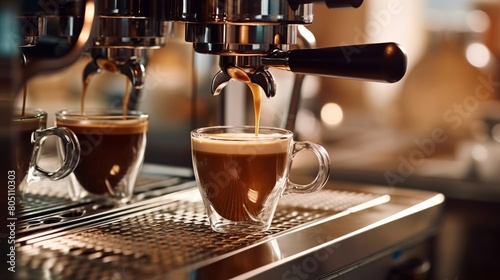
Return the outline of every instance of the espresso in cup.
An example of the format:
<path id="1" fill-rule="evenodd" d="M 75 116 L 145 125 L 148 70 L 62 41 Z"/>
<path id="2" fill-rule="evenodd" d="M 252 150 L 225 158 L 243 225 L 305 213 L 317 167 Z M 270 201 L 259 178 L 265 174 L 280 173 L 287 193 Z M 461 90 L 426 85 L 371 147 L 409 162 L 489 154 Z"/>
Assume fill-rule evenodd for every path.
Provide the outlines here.
<path id="1" fill-rule="evenodd" d="M 224 137 L 239 139 L 248 139 L 243 143 L 228 141 L 206 141 L 198 139 L 193 140 L 193 156 L 196 166 L 199 180 L 203 182 L 200 186 L 202 191 L 210 202 L 215 211 L 224 218 L 235 221 L 244 221 L 252 217 L 256 217 L 261 214 L 270 196 L 279 195 L 276 185 L 278 179 L 283 178 L 288 163 L 290 139 L 279 139 L 267 141 L 252 140 L 256 135 L 240 133 L 227 133 Z"/>
<path id="2" fill-rule="evenodd" d="M 323 187 L 329 178 L 330 162 L 328 154 L 324 148 L 318 144 L 306 141 L 294 141 L 292 132 L 284 129 L 274 128 L 259 128 L 258 135 L 256 135 L 254 126 L 218 126 L 196 129 L 191 132 L 191 143 L 194 172 L 212 229 L 218 232 L 228 233 L 264 231 L 269 228 L 279 199 L 282 195 L 290 193 L 306 193 L 318 190 Z M 318 175 L 310 184 L 304 185 L 295 184 L 288 179 L 291 164 L 295 154 L 305 150 L 313 151 L 319 162 L 319 170 Z"/>
<path id="3" fill-rule="evenodd" d="M 33 132 L 39 129 L 44 129 L 46 126 L 47 118 L 47 114 L 40 110 L 30 111 L 21 116 L 21 112 L 16 112 L 13 121 L 13 132 L 15 135 L 15 143 L 14 147 L 15 153 L 15 162 L 14 162 L 16 174 L 16 185 L 19 186 L 27 174 L 30 163 L 33 150 L 33 144 L 31 141 Z"/>
<path id="4" fill-rule="evenodd" d="M 75 199 L 81 198 L 87 194 L 100 195 L 118 199 L 125 202 L 131 198 L 136 179 L 143 161 L 146 144 L 146 135 L 148 127 L 148 115 L 138 112 L 130 112 L 124 116 L 121 111 L 110 111 L 98 110 L 86 112 L 83 116 L 80 112 L 61 111 L 56 114 L 56 122 L 58 127 L 66 127 L 72 130 L 80 141 L 81 151 L 80 163 L 71 176 L 71 196 Z"/>

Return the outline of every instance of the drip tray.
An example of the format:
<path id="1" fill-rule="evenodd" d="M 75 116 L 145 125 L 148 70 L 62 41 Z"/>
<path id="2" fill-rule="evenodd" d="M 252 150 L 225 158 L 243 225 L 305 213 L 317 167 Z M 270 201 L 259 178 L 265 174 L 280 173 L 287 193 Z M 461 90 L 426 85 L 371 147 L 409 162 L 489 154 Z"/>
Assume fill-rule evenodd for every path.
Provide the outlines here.
<path id="1" fill-rule="evenodd" d="M 18 215 L 17 230 L 18 236 L 21 236 L 20 240 L 24 240 L 26 235 L 32 235 L 35 233 L 42 235 L 66 229 L 72 226 L 81 225 L 87 223 L 92 223 L 98 220 L 106 220 L 113 217 L 153 207 L 157 205 L 163 195 L 196 186 L 195 182 L 190 179 L 168 176 L 157 177 L 142 175 L 138 180 L 134 196 L 131 202 L 127 204 L 115 204 L 106 200 L 97 198 L 86 198 L 79 201 L 72 201 L 61 186 L 47 185 L 42 184 L 36 187 L 36 193 L 30 191 L 25 197 L 22 209 Z"/>
<path id="2" fill-rule="evenodd" d="M 36 216 L 27 214 L 22 223 L 22 236 L 17 243 L 19 255 L 18 264 L 20 278 L 96 279 L 225 279 L 234 277 L 249 278 L 280 279 L 293 272 L 293 265 L 301 265 L 308 259 L 322 264 L 306 274 L 312 277 L 330 276 L 361 260 L 393 246 L 434 234 L 436 229 L 443 196 L 435 193 L 370 186 L 349 185 L 332 182 L 324 189 L 313 194 L 289 195 L 281 199 L 269 231 L 252 234 L 223 234 L 214 232 L 210 229 L 201 198 L 193 180 L 181 180 L 163 190 L 154 182 L 136 197 L 143 197 L 129 205 L 107 209 L 96 209 L 97 202 L 86 202 L 81 205 Z M 42 221 L 38 228 L 32 226 L 37 220 Z"/>

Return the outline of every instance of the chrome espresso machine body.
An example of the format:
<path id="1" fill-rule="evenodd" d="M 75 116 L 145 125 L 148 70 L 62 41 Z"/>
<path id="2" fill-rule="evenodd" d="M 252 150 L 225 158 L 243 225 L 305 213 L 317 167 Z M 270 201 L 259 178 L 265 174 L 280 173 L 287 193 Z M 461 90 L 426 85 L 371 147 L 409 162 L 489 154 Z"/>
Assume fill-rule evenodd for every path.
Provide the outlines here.
<path id="1" fill-rule="evenodd" d="M 299 49 L 300 28 L 313 23 L 313 2 L 323 2 L 331 8 L 359 7 L 362 2 L 358 0 L 344 1 L 307 1 L 293 0 L 269 1 L 116 1 L 60 1 L 45 3 L 25 0 L 22 8 L 30 7 L 33 11 L 22 11 L 21 24 L 28 22 L 34 24 L 24 36 L 21 51 L 27 61 L 22 79 L 27 80 L 38 72 L 54 70 L 71 63 L 72 56 L 66 55 L 64 60 L 41 67 L 36 63 L 50 45 L 37 49 L 39 42 L 52 35 L 67 41 L 70 55 L 85 51 L 90 53 L 92 60 L 84 70 L 82 79 L 86 81 L 93 75 L 104 70 L 122 74 L 128 77 L 135 89 L 143 88 L 149 50 L 163 47 L 172 33 L 175 22 L 185 22 L 185 40 L 192 43 L 195 53 L 218 55 L 221 69 L 213 78 L 212 93 L 217 95 L 227 83 L 239 73 L 248 76 L 249 80 L 260 85 L 268 98 L 276 93 L 274 79 L 267 68 L 274 67 L 302 74 L 312 74 L 391 82 L 397 82 L 404 76 L 406 69 L 406 57 L 402 49 L 395 43 L 347 46 L 318 49 Z M 59 27 L 58 34 L 46 34 L 47 22 L 56 17 Z M 87 40 L 86 47 L 79 45 Z M 93 15 L 92 28 L 89 23 Z M 37 12 L 33 6 L 40 8 Z"/>
<path id="2" fill-rule="evenodd" d="M 348 279 L 370 275 L 371 279 L 387 277 L 429 276 L 432 251 L 432 239 L 438 227 L 443 198 L 441 194 L 381 187 L 332 183 L 319 193 L 306 197 L 285 196 L 277 210 L 273 224 L 268 232 L 252 235 L 224 235 L 210 231 L 191 170 L 169 166 L 150 165 L 146 163 L 137 185 L 133 201 L 126 205 L 111 205 L 95 200 L 72 201 L 68 199 L 60 182 L 37 186 L 16 209 L 16 257 L 17 271 L 13 278 L 100 279 L 226 279 L 230 278 L 291 279 L 327 278 Z M 185 41 L 192 43 L 195 53 L 219 56 L 219 70 L 212 80 L 211 93 L 217 96 L 231 80 L 249 81 L 258 84 L 269 99 L 276 94 L 276 85 L 270 67 L 291 71 L 297 74 L 286 127 L 293 129 L 303 75 L 308 74 L 389 82 L 396 82 L 404 76 L 406 69 L 406 53 L 395 43 L 386 43 L 314 49 L 314 37 L 303 27 L 313 22 L 313 5 L 324 4 L 331 8 L 359 7 L 362 0 L 239 0 L 163 0 L 152 1 L 130 0 L 63 0 L 45 1 L 25 0 L 20 1 L 0 1 L 0 64 L 1 68 L 0 113 L 2 155 L 11 155 L 16 139 L 11 139 L 10 124 L 14 101 L 26 81 L 40 73 L 59 70 L 73 63 L 86 51 L 92 58 L 81 75 L 84 84 L 94 75 L 106 71 L 125 75 L 134 87 L 129 109 L 135 109 L 145 82 L 149 51 L 166 45 L 176 23 L 185 23 Z M 6 175 L 11 162 L 2 158 L 1 171 Z M 6 232 L 2 241 L 2 254 L 9 251 Z M 9 218 L 5 212 L 0 211 L 2 220 Z"/>

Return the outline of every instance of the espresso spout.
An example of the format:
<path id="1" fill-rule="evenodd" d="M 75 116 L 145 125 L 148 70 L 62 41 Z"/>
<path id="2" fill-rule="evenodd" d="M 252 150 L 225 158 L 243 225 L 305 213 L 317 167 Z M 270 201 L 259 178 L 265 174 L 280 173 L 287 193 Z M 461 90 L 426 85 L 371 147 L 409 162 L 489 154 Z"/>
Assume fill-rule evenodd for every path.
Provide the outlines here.
<path id="1" fill-rule="evenodd" d="M 241 68 L 233 65 L 228 65 L 221 70 L 213 77 L 211 87 L 212 95 L 218 95 L 227 84 L 233 79 L 241 82 L 250 83 L 256 84 L 260 86 L 265 94 L 269 98 L 273 97 L 276 93 L 276 86 L 272 74 L 268 71 L 267 67 L 259 67 L 256 71 L 252 73 L 248 73 Z"/>

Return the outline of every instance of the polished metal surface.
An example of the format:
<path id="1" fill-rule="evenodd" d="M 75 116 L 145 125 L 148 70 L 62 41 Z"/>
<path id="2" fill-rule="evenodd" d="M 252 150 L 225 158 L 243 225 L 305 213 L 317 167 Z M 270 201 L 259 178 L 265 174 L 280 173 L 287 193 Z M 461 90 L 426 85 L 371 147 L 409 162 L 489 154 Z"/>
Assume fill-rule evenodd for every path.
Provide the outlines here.
<path id="1" fill-rule="evenodd" d="M 36 45 L 38 41 L 39 36 L 42 36 L 46 34 L 47 19 L 42 17 L 34 16 L 22 16 L 18 18 L 19 24 L 23 30 L 22 37 L 19 44 L 20 47 L 28 47 Z"/>
<path id="2" fill-rule="evenodd" d="M 96 14 L 95 0 L 87 0 L 83 2 L 82 21 L 82 25 L 79 30 L 78 35 L 73 41 L 74 41 L 71 46 L 65 54 L 57 57 L 36 59 L 34 60 L 28 60 L 22 69 L 21 74 L 21 78 L 22 82 L 26 82 L 28 80 L 39 74 L 63 69 L 64 68 L 78 60 L 83 52 L 86 48 L 89 41 L 93 37 L 94 23 L 94 18 Z"/>
<path id="3" fill-rule="evenodd" d="M 145 68 L 148 58 L 149 50 L 159 48 L 165 45 L 167 40 L 173 33 L 173 22 L 166 22 L 165 11 L 165 1 L 117 1 L 103 0 L 98 2 L 96 21 L 96 34 L 92 39 L 92 43 L 89 47 L 92 60 L 85 69 L 83 75 L 83 81 L 87 81 L 92 76 L 104 70 L 123 74 L 128 78 L 135 90 L 134 95 L 140 95 L 139 90 L 143 88 L 145 79 Z M 136 109 L 134 105 L 130 109 Z"/>
<path id="4" fill-rule="evenodd" d="M 146 49 L 136 48 L 94 48 L 90 50 L 93 60 L 88 63 L 83 72 L 83 81 L 89 82 L 93 75 L 97 74 L 103 71 L 107 71 L 113 73 L 119 73 L 125 75 L 131 83 L 134 89 L 141 89 L 144 85 L 146 75 L 145 64 L 147 64 L 148 53 Z"/>
<path id="5" fill-rule="evenodd" d="M 179 21 L 205 23 L 232 23 L 236 24 L 253 22 L 264 23 L 299 24 L 306 24 L 311 23 L 313 18 L 312 11 L 312 3 L 306 4 L 298 5 L 292 9 L 288 0 L 187 0 L 182 1 L 172 1 L 171 12 L 171 19 Z"/>
<path id="6" fill-rule="evenodd" d="M 276 93 L 276 86 L 272 75 L 266 67 L 259 67 L 254 72 L 251 66 L 249 70 L 249 68 L 239 67 L 229 61 L 228 58 L 235 58 L 233 57 L 221 57 L 221 63 L 224 63 L 226 66 L 216 74 L 213 78 L 211 86 L 212 95 L 216 95 L 220 94 L 224 87 L 233 79 L 238 81 L 247 83 L 250 82 L 260 86 L 264 93 L 268 98 L 273 97 Z"/>
<path id="7" fill-rule="evenodd" d="M 158 48 L 166 43 L 166 35 L 164 38 L 165 26 L 161 20 L 146 18 L 138 18 L 133 16 L 129 17 L 119 16 L 99 16 L 99 25 L 100 27 L 98 36 L 95 41 L 95 47 L 120 48 Z"/>
<path id="8" fill-rule="evenodd" d="M 159 47 L 164 45 L 166 36 L 164 23 L 165 19 L 164 11 L 165 9 L 165 1 L 126 1 L 100 0 L 98 8 L 98 30 L 97 35 L 94 41 L 94 47 L 123 48 Z"/>
<path id="9" fill-rule="evenodd" d="M 289 45 L 296 44 L 297 29 L 297 25 L 251 25 L 255 23 L 248 23 L 248 25 L 208 24 L 196 24 L 186 23 L 186 41 L 193 43 L 194 49 L 197 53 L 202 53 L 234 56 L 239 55 L 245 56 L 250 55 L 264 56 L 273 49 L 279 47 L 288 51 Z"/>
<path id="10" fill-rule="evenodd" d="M 40 231 L 26 232 L 18 241 L 20 277 L 68 279 L 202 279 L 256 278 L 261 279 L 291 279 L 298 276 L 296 266 L 309 278 L 334 275 L 365 258 L 371 257 L 389 248 L 431 236 L 437 228 L 443 196 L 435 193 L 383 188 L 372 186 L 348 185 L 332 181 L 324 190 L 309 195 L 289 195 L 282 198 L 269 231 L 252 234 L 223 234 L 214 232 L 210 229 L 201 198 L 194 184 L 185 189 L 154 196 L 150 199 L 137 200 L 128 207 L 105 211 L 103 215 L 89 215 L 85 220 L 69 214 L 65 217 L 81 219 L 71 223 L 56 224 Z M 148 181 L 149 189 L 162 190 L 154 181 Z M 84 205 L 73 209 L 80 210 L 93 208 Z M 61 216 L 60 213 L 48 213 L 53 216 Z M 73 213 L 66 209 L 64 213 Z"/>
<path id="11" fill-rule="evenodd" d="M 297 26 L 311 24 L 313 19 L 312 8 L 312 3 L 297 5 L 292 7 L 288 0 L 260 1 L 246 0 L 242 1 L 228 0 L 212 1 L 174 1 L 172 8 L 172 20 L 186 22 L 185 35 L 185 40 L 193 43 L 194 50 L 199 53 L 220 55 L 220 66 L 221 70 L 214 78 L 212 84 L 212 93 L 218 94 L 231 77 L 227 74 L 228 68 L 236 66 L 242 69 L 260 85 L 267 97 L 273 97 L 276 92 L 274 78 L 269 73 L 266 66 L 261 63 L 260 58 L 269 54 L 273 49 L 289 50 L 290 46 L 297 44 Z"/>
<path id="12" fill-rule="evenodd" d="M 260 49 L 253 45 L 269 45 L 294 44 L 296 39 L 295 25 L 312 24 L 312 4 L 301 5 L 299 9 L 293 11 L 287 1 L 280 1 L 209 1 L 188 1 L 182 9 L 182 14 L 176 18 L 181 21 L 186 21 L 186 41 L 194 43 L 195 48 L 202 52 L 222 54 L 248 54 L 265 53 L 266 49 Z M 218 44 L 236 44 L 230 47 L 218 46 Z M 213 45 L 203 47 L 202 44 Z"/>
<path id="13" fill-rule="evenodd" d="M 77 201 L 73 201 L 69 198 L 67 185 L 65 181 L 36 184 L 37 185 L 27 189 L 27 193 L 23 198 L 22 207 L 18 212 L 18 220 L 17 227 L 21 242 L 27 239 L 34 234 L 37 236 L 48 234 L 47 229 L 52 233 L 64 230 L 77 224 L 80 225 L 98 220 L 107 219 L 119 215 L 153 207 L 158 205 L 158 197 L 166 194 L 185 189 L 194 187 L 195 185 L 193 181 L 184 177 L 180 177 L 178 174 L 174 176 L 164 176 L 142 174 L 138 179 L 131 204 L 117 204 L 99 197 L 87 197 Z"/>

